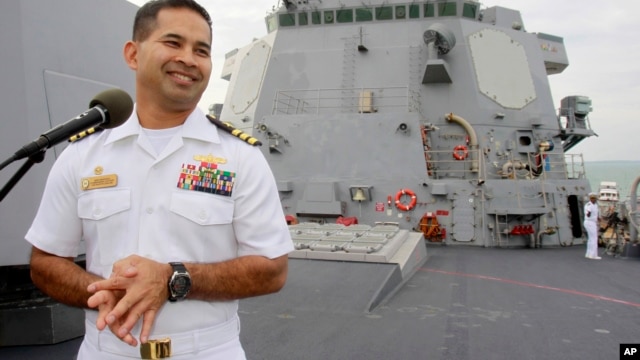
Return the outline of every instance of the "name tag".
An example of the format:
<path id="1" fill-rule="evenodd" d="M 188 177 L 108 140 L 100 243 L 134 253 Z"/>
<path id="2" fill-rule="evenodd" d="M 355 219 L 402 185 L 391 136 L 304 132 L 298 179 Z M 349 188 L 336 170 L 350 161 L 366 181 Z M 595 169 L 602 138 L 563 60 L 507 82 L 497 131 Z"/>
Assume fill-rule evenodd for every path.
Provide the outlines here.
<path id="1" fill-rule="evenodd" d="M 81 180 L 81 190 L 90 190 L 104 188 L 115 187 L 117 184 L 117 174 L 111 174 L 109 175 L 105 175 L 83 178 Z"/>

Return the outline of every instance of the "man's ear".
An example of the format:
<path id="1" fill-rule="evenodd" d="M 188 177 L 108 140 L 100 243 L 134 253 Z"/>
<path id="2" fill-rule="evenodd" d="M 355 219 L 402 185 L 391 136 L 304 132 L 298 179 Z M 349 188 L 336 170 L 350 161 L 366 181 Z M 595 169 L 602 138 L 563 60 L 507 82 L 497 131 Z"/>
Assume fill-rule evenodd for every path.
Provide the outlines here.
<path id="1" fill-rule="evenodd" d="M 124 59 L 128 66 L 133 70 L 137 70 L 138 66 L 137 57 L 137 43 L 128 40 L 124 47 Z"/>

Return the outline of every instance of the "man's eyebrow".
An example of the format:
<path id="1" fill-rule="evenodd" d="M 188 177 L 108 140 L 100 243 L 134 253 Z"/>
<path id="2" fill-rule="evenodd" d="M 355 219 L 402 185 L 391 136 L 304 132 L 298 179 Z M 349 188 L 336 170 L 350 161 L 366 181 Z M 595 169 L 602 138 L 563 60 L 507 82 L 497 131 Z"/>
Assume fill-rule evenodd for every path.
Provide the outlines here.
<path id="1" fill-rule="evenodd" d="M 179 41 L 183 41 L 185 40 L 184 36 L 179 35 L 179 34 L 172 33 L 168 33 L 161 36 L 161 39 L 174 39 Z M 199 47 L 203 47 L 210 51 L 212 46 L 208 43 L 203 41 L 197 41 L 196 43 Z"/>

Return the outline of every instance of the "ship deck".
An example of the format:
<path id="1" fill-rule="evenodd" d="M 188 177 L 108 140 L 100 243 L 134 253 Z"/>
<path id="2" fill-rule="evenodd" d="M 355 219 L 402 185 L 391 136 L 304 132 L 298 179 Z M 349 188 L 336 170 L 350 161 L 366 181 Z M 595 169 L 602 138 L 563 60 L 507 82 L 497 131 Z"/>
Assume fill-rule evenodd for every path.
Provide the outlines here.
<path id="1" fill-rule="evenodd" d="M 640 263 L 637 257 L 621 258 L 605 255 L 599 261 L 584 258 L 584 244 L 563 248 L 521 249 L 496 249 L 445 246 L 428 244 L 428 259 L 395 294 L 369 311 L 372 301 L 392 281 L 397 265 L 353 262 L 291 259 L 288 283 L 279 294 L 241 301 L 240 311 L 243 327 L 241 335 L 248 359 L 489 359 L 618 359 L 619 343 L 640 343 L 640 288 L 638 282 Z M 81 338 L 55 345 L 0 348 L 0 359 L 73 359 Z"/>

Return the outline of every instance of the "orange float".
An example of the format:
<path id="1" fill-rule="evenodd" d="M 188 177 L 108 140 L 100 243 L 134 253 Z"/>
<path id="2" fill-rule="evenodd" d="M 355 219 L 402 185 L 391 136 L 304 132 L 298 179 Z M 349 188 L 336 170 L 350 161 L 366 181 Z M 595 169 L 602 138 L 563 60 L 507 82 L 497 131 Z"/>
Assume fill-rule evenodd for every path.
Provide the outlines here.
<path id="1" fill-rule="evenodd" d="M 404 211 L 408 211 L 412 210 L 415 206 L 417 202 L 417 198 L 415 194 L 412 190 L 408 189 L 402 189 L 396 194 L 395 201 L 395 205 L 399 210 Z M 401 203 L 401 199 L 403 195 L 406 195 L 410 197 L 410 200 L 408 204 Z"/>
<path id="2" fill-rule="evenodd" d="M 457 160 L 463 160 L 467 158 L 468 156 L 468 148 L 464 145 L 459 145 L 453 148 L 453 157 Z"/>

